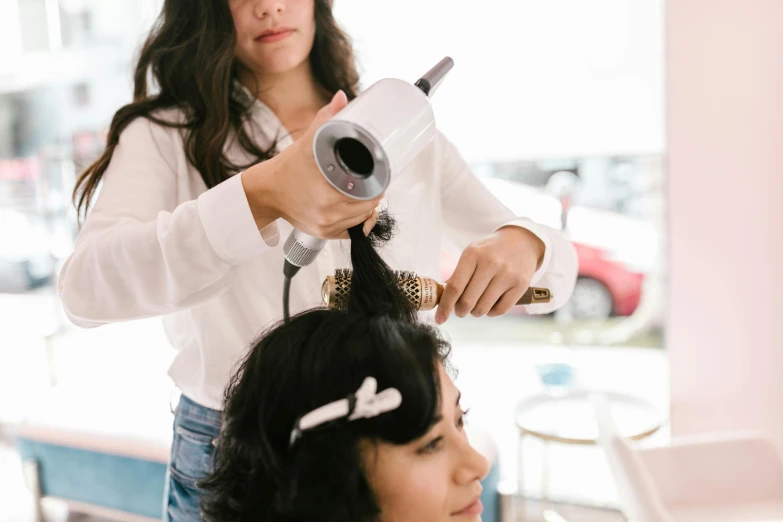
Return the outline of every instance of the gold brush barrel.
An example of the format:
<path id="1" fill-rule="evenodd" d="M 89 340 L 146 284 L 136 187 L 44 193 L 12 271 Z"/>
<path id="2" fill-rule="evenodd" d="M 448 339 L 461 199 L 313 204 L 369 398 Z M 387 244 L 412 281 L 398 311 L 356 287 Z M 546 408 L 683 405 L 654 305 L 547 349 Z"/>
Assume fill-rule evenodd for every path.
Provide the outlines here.
<path id="1" fill-rule="evenodd" d="M 443 284 L 439 283 L 433 279 L 420 277 L 411 272 L 396 272 L 399 285 L 413 306 L 418 310 L 425 311 L 434 309 L 439 303 L 445 288 Z M 334 276 L 328 276 L 322 286 L 322 300 L 327 307 L 344 308 L 349 295 L 351 276 L 351 270 L 339 269 Z M 551 292 L 547 288 L 530 287 L 516 304 L 521 305 L 548 303 L 552 298 Z"/>

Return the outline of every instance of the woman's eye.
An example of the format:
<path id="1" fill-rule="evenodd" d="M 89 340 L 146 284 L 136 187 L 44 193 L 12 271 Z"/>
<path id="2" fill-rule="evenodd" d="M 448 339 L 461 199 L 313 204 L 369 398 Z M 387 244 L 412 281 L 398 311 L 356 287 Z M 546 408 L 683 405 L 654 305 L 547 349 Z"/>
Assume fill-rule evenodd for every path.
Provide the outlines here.
<path id="1" fill-rule="evenodd" d="M 443 437 L 438 437 L 434 439 L 420 450 L 421 453 L 432 453 L 436 451 L 440 447 Z"/>
<path id="2" fill-rule="evenodd" d="M 442 446 L 443 440 L 443 436 L 439 436 L 434 439 L 418 451 L 419 453 L 426 454 L 433 453 L 438 450 Z M 456 424 L 460 430 L 464 427 L 465 423 L 465 419 L 469 412 L 469 409 L 461 411 L 461 412 Z"/>
<path id="3" fill-rule="evenodd" d="M 465 425 L 465 420 L 471 409 L 467 409 L 462 411 L 457 423 L 458 428 L 463 428 Z"/>

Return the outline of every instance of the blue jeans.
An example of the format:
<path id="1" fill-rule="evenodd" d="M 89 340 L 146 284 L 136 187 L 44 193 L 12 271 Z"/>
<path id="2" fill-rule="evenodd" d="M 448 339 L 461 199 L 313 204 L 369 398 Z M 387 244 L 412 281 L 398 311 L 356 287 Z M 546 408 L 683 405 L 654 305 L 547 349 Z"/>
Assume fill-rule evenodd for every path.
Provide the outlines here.
<path id="1" fill-rule="evenodd" d="M 214 444 L 220 432 L 221 420 L 221 412 L 204 407 L 182 395 L 175 411 L 173 440 L 164 496 L 163 520 L 173 522 L 194 522 L 203 520 L 200 514 L 200 492 L 196 485 L 197 481 L 204 479 L 212 470 L 215 448 Z"/>

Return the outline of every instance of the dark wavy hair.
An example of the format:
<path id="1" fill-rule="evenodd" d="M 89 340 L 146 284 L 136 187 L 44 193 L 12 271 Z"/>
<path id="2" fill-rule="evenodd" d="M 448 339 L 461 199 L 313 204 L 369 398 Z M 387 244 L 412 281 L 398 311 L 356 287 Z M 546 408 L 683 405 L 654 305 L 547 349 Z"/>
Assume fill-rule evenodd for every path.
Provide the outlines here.
<path id="1" fill-rule="evenodd" d="M 244 125 L 251 105 L 234 95 L 232 83 L 237 76 L 238 64 L 235 59 L 235 31 L 228 0 L 165 0 L 162 11 L 141 50 L 134 74 L 134 100 L 116 112 L 109 128 L 106 147 L 101 156 L 79 176 L 74 189 L 73 198 L 80 219 L 84 216 L 107 168 L 124 129 L 137 117 L 145 117 L 162 126 L 182 129 L 185 133 L 186 154 L 189 161 L 200 173 L 207 187 L 211 188 L 252 164 L 268 159 L 274 154 L 275 144 L 266 150 L 259 148 L 251 139 Z M 314 0 L 316 29 L 314 42 L 309 61 L 316 83 L 331 96 L 342 89 L 350 100 L 356 97 L 359 79 L 351 41 L 338 25 L 332 14 L 331 0 Z M 224 153 L 224 145 L 231 134 L 254 161 L 245 165 L 233 164 Z M 185 121 L 169 121 L 156 115 L 159 111 L 172 108 L 181 110 Z"/>
<path id="2" fill-rule="evenodd" d="M 363 237 L 361 226 L 351 229 L 351 253 L 354 272 L 347 310 L 319 309 L 306 311 L 266 332 L 245 357 L 226 390 L 223 425 L 212 474 L 198 485 L 203 490 L 202 513 L 209 522 L 293 522 L 297 521 L 344 522 L 366 522 L 375 520 L 380 512 L 362 466 L 360 446 L 361 440 L 405 444 L 421 438 L 436 423 L 440 405 L 439 364 L 446 364 L 450 348 L 435 329 L 418 322 L 414 311 L 394 281 L 394 276 L 373 247 L 390 236 L 389 222 L 384 215 L 369 238 Z M 291 448 L 290 435 L 299 417 L 321 406 L 354 394 L 367 376 L 376 378 L 379 392 L 392 386 L 400 391 L 404 401 L 398 409 L 371 419 L 338 421 L 305 433 Z"/>

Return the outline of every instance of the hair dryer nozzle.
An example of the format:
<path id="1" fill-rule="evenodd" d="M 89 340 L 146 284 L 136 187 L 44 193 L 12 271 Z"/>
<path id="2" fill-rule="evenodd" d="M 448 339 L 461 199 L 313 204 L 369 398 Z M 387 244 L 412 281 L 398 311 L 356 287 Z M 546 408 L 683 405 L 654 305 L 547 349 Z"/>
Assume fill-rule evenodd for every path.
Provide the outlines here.
<path id="1" fill-rule="evenodd" d="M 421 77 L 415 84 L 418 87 L 428 96 L 432 96 L 449 71 L 453 68 L 454 64 L 453 58 L 445 57 L 436 65 Z"/>

